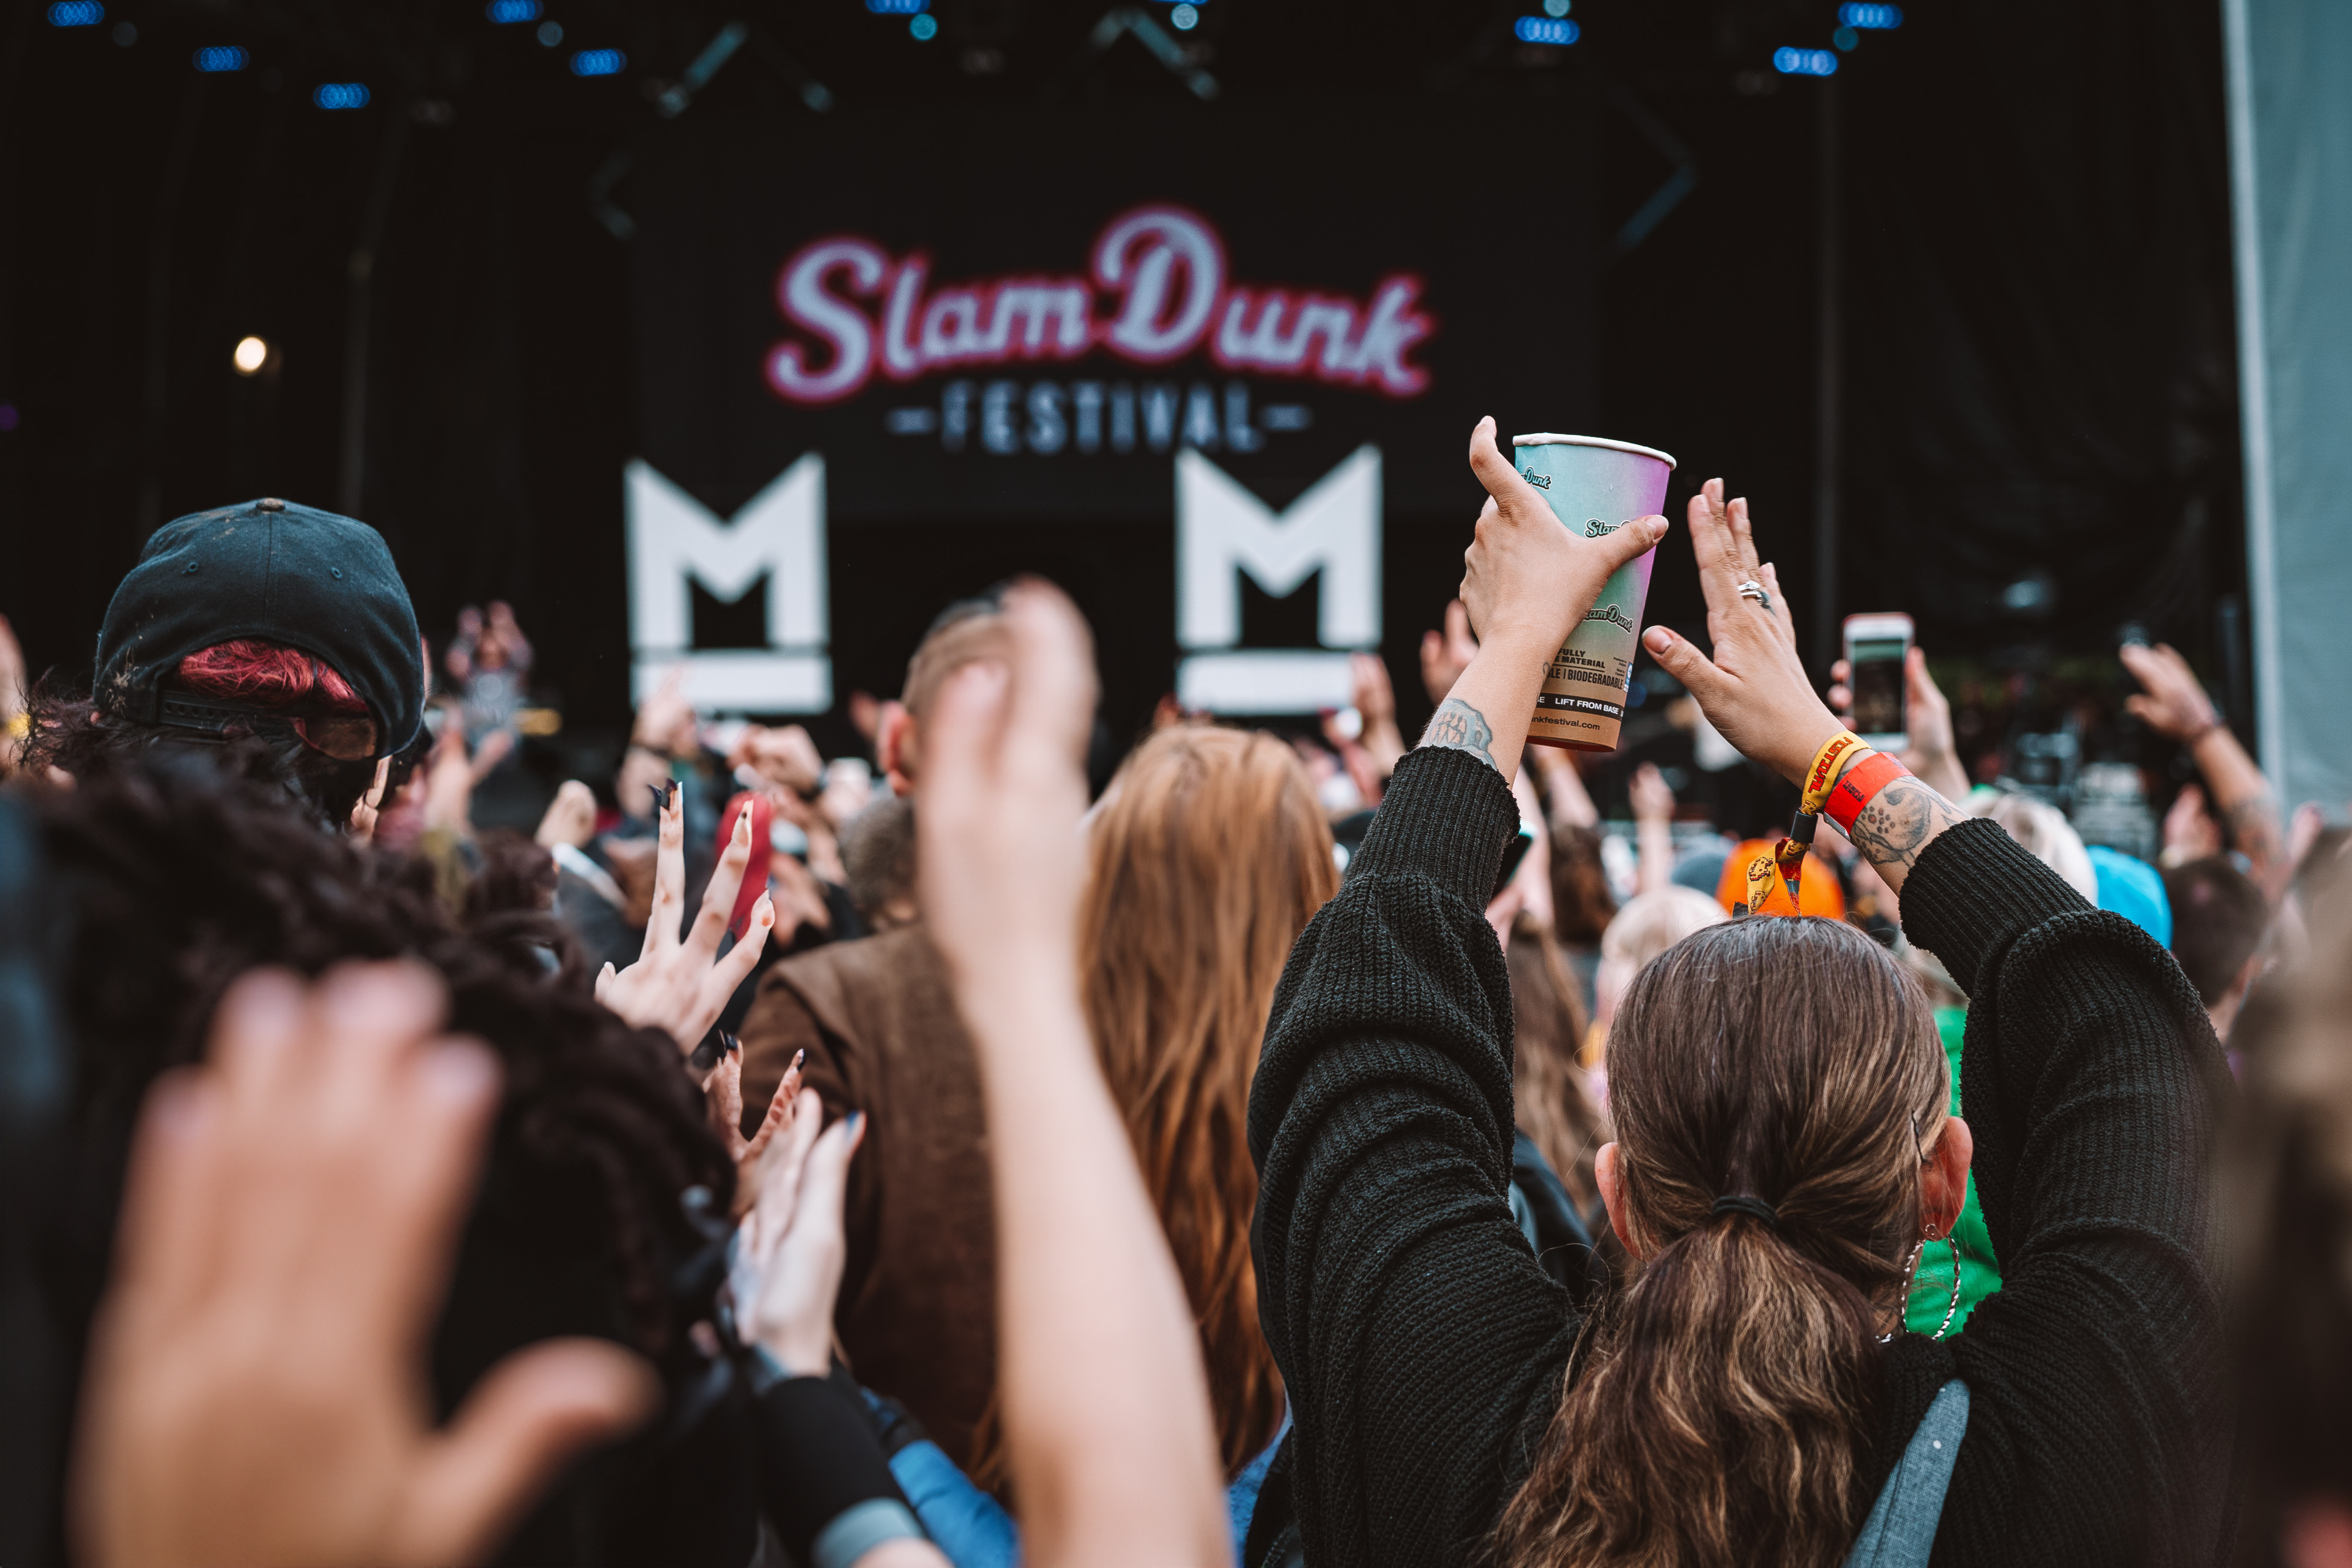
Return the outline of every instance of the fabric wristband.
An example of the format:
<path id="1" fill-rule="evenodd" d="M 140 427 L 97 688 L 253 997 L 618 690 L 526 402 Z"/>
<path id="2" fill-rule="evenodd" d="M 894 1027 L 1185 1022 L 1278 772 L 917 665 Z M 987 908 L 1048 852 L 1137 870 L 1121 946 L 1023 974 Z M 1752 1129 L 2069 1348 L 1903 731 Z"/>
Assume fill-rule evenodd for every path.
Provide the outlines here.
<path id="1" fill-rule="evenodd" d="M 1910 770 L 1891 756 L 1875 752 L 1845 770 L 1831 790 L 1822 809 L 1842 831 L 1852 836 L 1855 821 L 1875 795 L 1896 778 L 1911 777 Z"/>
<path id="2" fill-rule="evenodd" d="M 1766 853 L 1755 856 L 1746 871 L 1746 899 L 1735 912 L 1736 915 L 1760 911 L 1769 895 L 1775 872 L 1786 886 L 1792 912 L 1799 912 L 1801 867 L 1811 844 L 1823 800 L 1841 773 L 1878 754 L 1851 730 L 1841 730 L 1822 745 L 1807 769 L 1801 789 L 1801 801 L 1790 832 Z"/>
<path id="3" fill-rule="evenodd" d="M 764 1511 L 794 1561 L 810 1568 L 846 1568 L 875 1543 L 899 1536 L 921 1538 L 923 1532 L 894 1478 L 869 1416 L 856 1395 L 827 1376 L 795 1376 L 772 1383 L 757 1394 L 761 1498 Z"/>
<path id="4" fill-rule="evenodd" d="M 1801 791 L 1800 812 L 1816 816 L 1843 769 L 1874 753 L 1852 730 L 1841 730 L 1822 746 L 1808 769 Z"/>

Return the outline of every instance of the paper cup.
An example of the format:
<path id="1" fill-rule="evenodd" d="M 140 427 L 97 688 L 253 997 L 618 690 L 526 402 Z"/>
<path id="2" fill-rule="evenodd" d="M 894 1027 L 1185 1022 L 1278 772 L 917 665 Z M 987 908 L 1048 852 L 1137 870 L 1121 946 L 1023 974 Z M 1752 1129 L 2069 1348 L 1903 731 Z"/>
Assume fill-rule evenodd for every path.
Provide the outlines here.
<path id="1" fill-rule="evenodd" d="M 1611 576 L 1592 607 L 1549 665 L 1531 720 L 1528 741 L 1574 749 L 1604 752 L 1616 749 L 1655 550 L 1654 547 Z M 1576 435 L 1529 434 L 1513 437 L 1517 467 L 1547 498 L 1558 520 L 1584 538 L 1600 538 L 1636 519 L 1660 512 L 1675 460 L 1665 453 L 1622 442 Z"/>

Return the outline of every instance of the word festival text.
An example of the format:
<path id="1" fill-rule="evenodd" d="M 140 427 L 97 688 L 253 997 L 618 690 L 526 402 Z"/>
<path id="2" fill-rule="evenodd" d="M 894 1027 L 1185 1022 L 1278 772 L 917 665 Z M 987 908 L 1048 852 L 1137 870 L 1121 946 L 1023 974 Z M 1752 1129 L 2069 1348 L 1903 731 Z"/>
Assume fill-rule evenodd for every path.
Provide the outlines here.
<path id="1" fill-rule="evenodd" d="M 1423 281 L 1410 273 L 1391 274 L 1363 299 L 1316 290 L 1228 283 L 1223 241 L 1208 219 L 1180 206 L 1153 204 L 1114 217 L 1091 247 L 1088 276 L 1017 275 L 931 287 L 929 257 L 919 250 L 898 257 L 862 236 L 836 235 L 813 241 L 786 261 L 777 278 L 777 302 L 785 319 L 815 341 L 787 338 L 769 350 L 763 368 L 771 390 L 791 403 L 823 404 L 857 394 L 876 372 L 899 382 L 945 370 L 1080 358 L 1098 350 L 1139 365 L 1164 364 L 1205 348 L 1223 370 L 1306 378 L 1405 398 L 1427 390 L 1429 371 L 1411 362 L 1411 350 L 1435 329 L 1434 319 L 1417 307 Z"/>

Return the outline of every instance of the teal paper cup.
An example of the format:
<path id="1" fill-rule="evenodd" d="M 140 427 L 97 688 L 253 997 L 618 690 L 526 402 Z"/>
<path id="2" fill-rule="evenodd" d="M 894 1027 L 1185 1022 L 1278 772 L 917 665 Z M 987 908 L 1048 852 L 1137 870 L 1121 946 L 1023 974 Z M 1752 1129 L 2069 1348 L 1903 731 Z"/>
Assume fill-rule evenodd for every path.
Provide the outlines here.
<path id="1" fill-rule="evenodd" d="M 1611 576 L 1592 607 L 1549 666 L 1530 724 L 1529 742 L 1603 753 L 1616 749 L 1655 550 L 1654 547 Z M 1598 437 L 1531 433 L 1513 437 L 1517 470 L 1545 496 L 1559 522 L 1584 538 L 1600 538 L 1662 508 L 1675 458 L 1651 448 Z"/>

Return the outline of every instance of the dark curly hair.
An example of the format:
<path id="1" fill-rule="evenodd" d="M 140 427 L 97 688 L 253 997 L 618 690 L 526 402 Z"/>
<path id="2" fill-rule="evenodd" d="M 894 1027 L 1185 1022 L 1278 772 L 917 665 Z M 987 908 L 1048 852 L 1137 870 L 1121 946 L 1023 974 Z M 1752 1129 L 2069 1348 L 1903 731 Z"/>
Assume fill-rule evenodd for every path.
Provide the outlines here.
<path id="1" fill-rule="evenodd" d="M 521 842 L 488 848 L 461 911 L 436 897 L 431 864 L 357 847 L 289 801 L 269 757 L 250 740 L 167 756 L 88 755 L 73 787 L 26 790 L 64 924 L 62 972 L 54 976 L 78 1062 L 72 1101 L 75 1178 L 52 1210 L 45 1286 L 57 1319 L 78 1345 L 106 1281 L 126 1152 L 144 1093 L 161 1071 L 201 1059 L 215 1003 L 236 975 L 262 964 L 315 976 L 340 961 L 410 957 L 433 967 L 448 986 L 450 1028 L 487 1040 L 504 1067 L 503 1101 L 431 1353 L 436 1402 L 445 1415 L 502 1355 L 540 1338 L 581 1333 L 619 1341 L 650 1356 L 677 1388 L 703 1367 L 685 1329 L 709 1312 L 712 1231 L 688 1195 L 704 1188 L 703 1214 L 726 1215 L 735 1174 L 670 1039 L 657 1030 L 635 1029 L 593 1000 L 586 965 L 541 905 L 552 877 L 544 852 Z M 575 1483 L 568 1519 L 541 1520 L 509 1551 L 569 1556 L 583 1528 L 608 1537 L 607 1560 L 613 1511 L 651 1506 Z"/>

